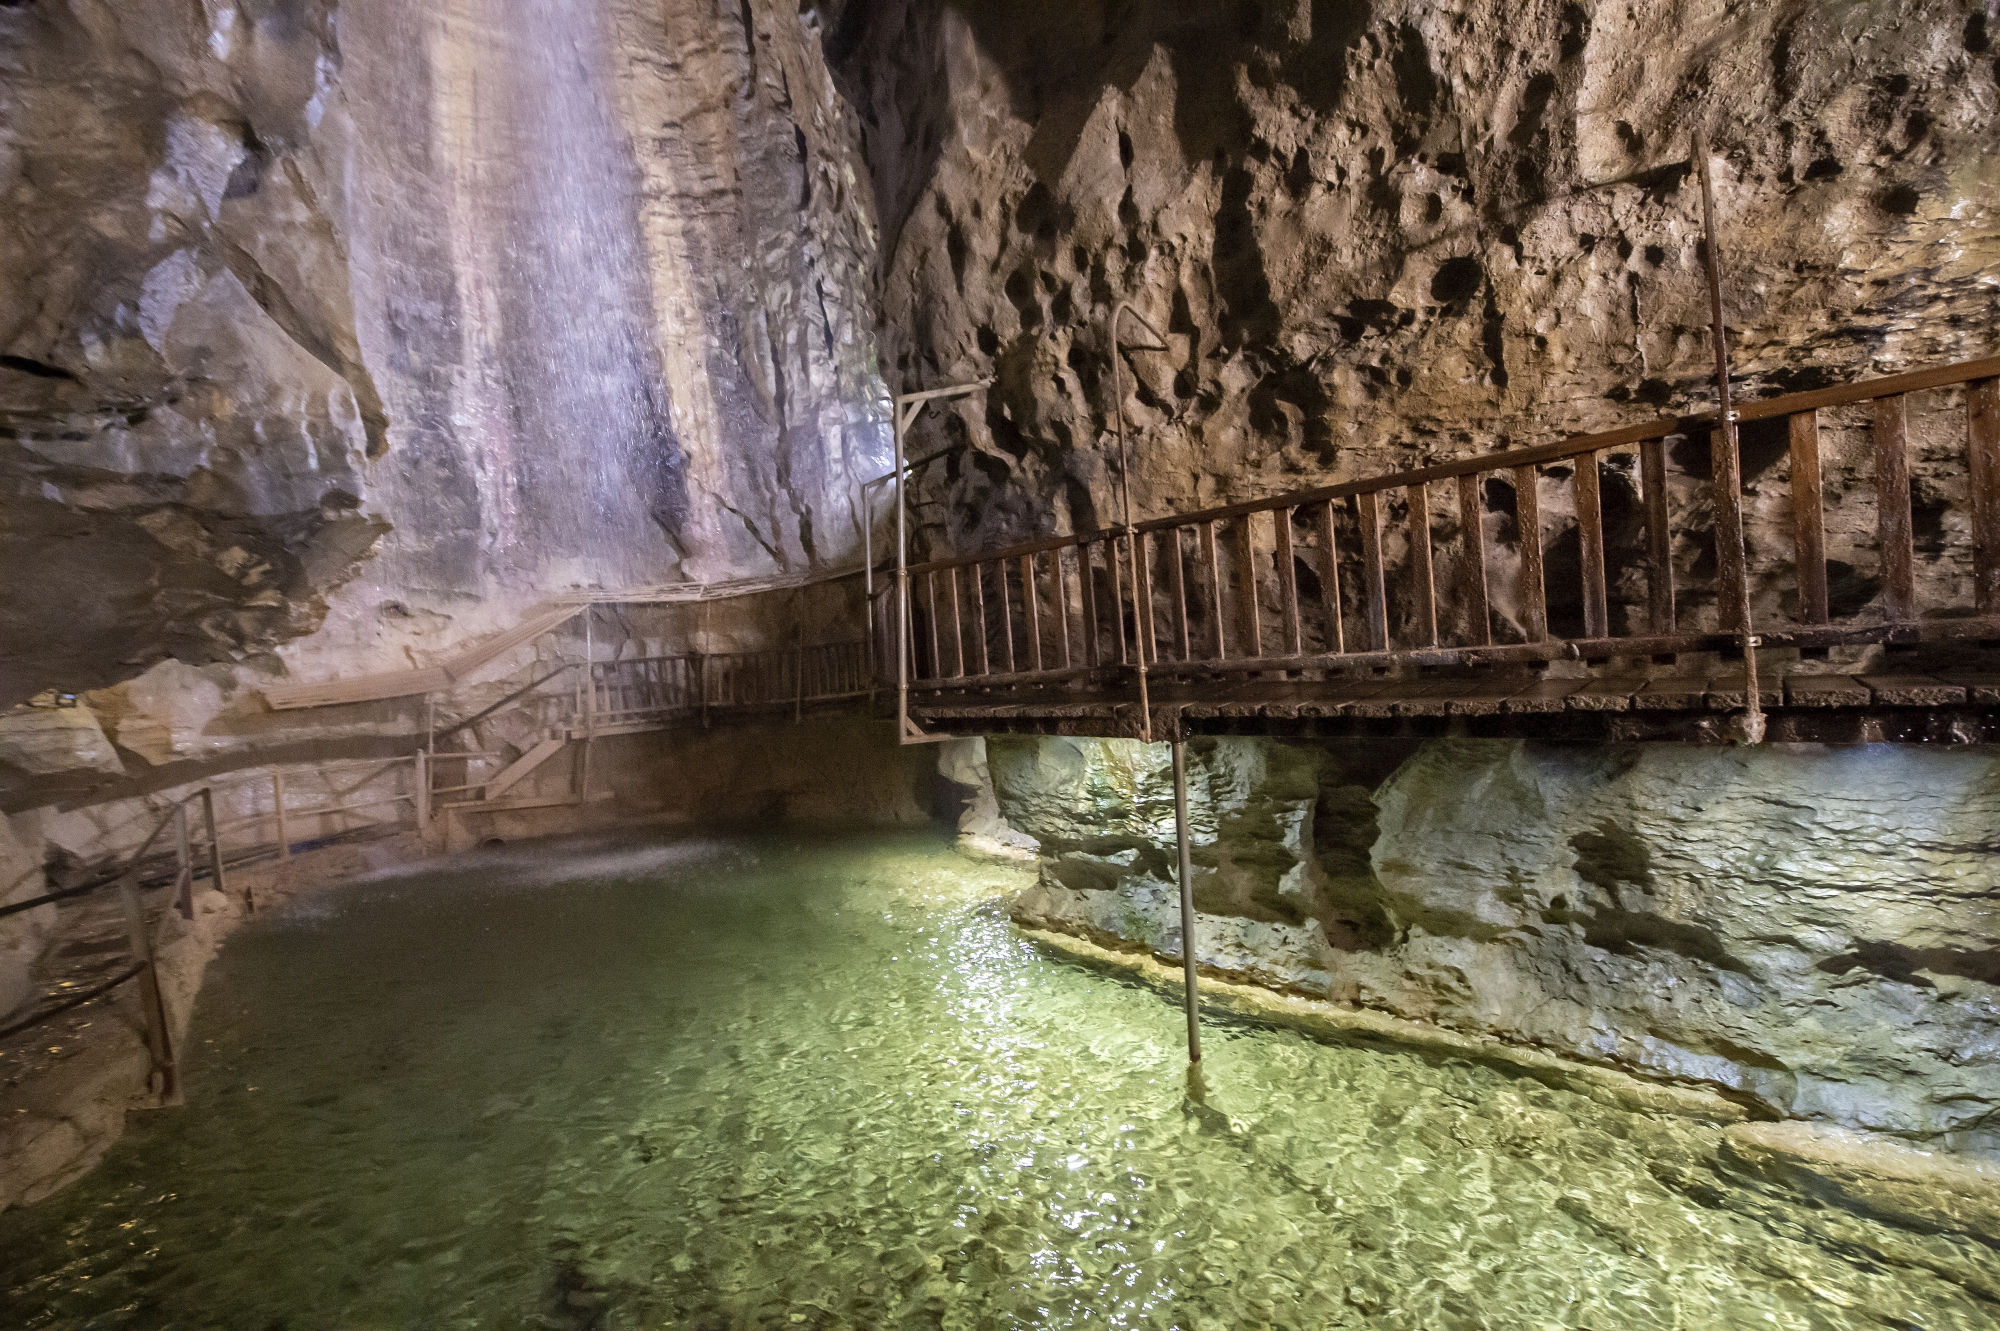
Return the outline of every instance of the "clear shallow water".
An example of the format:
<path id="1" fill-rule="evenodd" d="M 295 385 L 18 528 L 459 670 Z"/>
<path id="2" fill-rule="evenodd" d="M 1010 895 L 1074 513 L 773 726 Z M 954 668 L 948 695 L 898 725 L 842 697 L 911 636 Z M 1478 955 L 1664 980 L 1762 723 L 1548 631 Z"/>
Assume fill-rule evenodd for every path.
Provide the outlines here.
<path id="1" fill-rule="evenodd" d="M 1974 1241 L 1910 1234 L 1731 1180 L 1706 1166 L 1713 1131 L 1625 1112 L 1470 1064 L 1316 1043 L 1292 1032 L 1219 1022 L 1207 1034 L 1207 1104 L 1187 1099 L 1175 1000 L 1041 954 L 1013 934 L 990 897 L 1001 873 L 966 865 L 932 837 L 571 843 L 565 855 L 506 849 L 441 872 L 355 883 L 268 913 L 234 936 L 211 972 L 189 1037 L 187 1109 L 142 1117 L 98 1173 L 46 1204 L 0 1216 L 0 1326 L 303 1327 L 1493 1327 L 1989 1327 L 2000 1323 L 2000 1260 Z"/>

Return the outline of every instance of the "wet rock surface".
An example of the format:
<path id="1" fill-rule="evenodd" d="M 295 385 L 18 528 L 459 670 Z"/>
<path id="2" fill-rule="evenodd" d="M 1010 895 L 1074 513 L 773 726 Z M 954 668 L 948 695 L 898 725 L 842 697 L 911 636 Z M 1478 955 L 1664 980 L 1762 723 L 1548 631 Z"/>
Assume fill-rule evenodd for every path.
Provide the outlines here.
<path id="1" fill-rule="evenodd" d="M 1226 975 L 1663 1078 L 1714 1086 L 1761 1114 L 1823 1120 L 1959 1150 L 1999 1155 L 2000 920 L 1991 842 L 2000 778 L 1988 756 L 1891 748 L 1767 748 L 1726 754 L 1667 746 L 1600 748 L 1493 741 L 1429 741 L 1402 756 L 1363 745 L 1230 738 L 1189 742 L 1199 960 Z M 1023 920 L 1173 957 L 1181 952 L 1166 749 L 1122 741 L 989 739 L 987 756 L 1000 809 L 1010 826 L 1039 840 L 1045 858 L 1039 886 L 1016 904 Z"/>
<path id="2" fill-rule="evenodd" d="M 0 195 L 11 223 L 0 243 L 0 556 L 16 571 L 0 601 L 0 707 L 50 687 L 75 692 L 121 683 L 164 659 L 266 676 L 394 669 L 505 624 L 555 590 L 789 572 L 851 561 L 860 544 L 852 484 L 887 465 L 867 279 L 875 239 L 853 130 L 820 57 L 815 16 L 778 4 L 573 7 L 544 1 L 161 6 L 86 0 L 1 7 Z"/>

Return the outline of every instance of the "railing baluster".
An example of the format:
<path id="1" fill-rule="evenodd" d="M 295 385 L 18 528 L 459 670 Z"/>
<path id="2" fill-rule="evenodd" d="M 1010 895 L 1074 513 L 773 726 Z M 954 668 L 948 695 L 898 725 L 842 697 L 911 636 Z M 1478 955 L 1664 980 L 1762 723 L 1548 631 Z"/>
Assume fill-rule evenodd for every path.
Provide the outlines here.
<path id="1" fill-rule="evenodd" d="M 1253 521 L 1255 513 L 1242 515 L 1239 531 L 1239 547 L 1241 554 L 1241 578 L 1243 590 L 1243 606 L 1244 656 L 1262 657 L 1261 630 L 1258 585 L 1255 558 Z"/>
<path id="2" fill-rule="evenodd" d="M 1211 612 L 1215 649 L 1212 659 L 1225 660 L 1228 656 L 1224 626 L 1224 600 L 1214 521 L 1201 523 L 1199 530 L 1200 549 L 1210 590 Z"/>
<path id="3" fill-rule="evenodd" d="M 1732 445 L 1734 430 L 1711 430 L 1711 479 L 1717 576 L 1716 590 L 1720 629 L 1725 632 L 1741 632 L 1748 623 L 1748 608 L 1745 598 L 1745 549 L 1742 531 L 1740 461 Z"/>
<path id="4" fill-rule="evenodd" d="M 1303 647 L 1293 548 L 1292 509 L 1280 508 L 1273 511 L 1275 523 L 1275 547 L 1274 558 L 1277 568 L 1281 606 L 1281 652 L 1293 657 L 1302 654 Z"/>
<path id="5" fill-rule="evenodd" d="M 934 571 L 927 571 L 925 575 L 930 640 L 933 660 L 930 678 L 942 677 L 944 672 L 942 655 Z"/>
<path id="6" fill-rule="evenodd" d="M 1966 401 L 1968 457 L 1971 487 L 1971 508 L 1976 608 L 1980 614 L 2000 613 L 2000 378 L 1987 378 L 1968 384 Z"/>
<path id="7" fill-rule="evenodd" d="M 1823 490 L 1819 450 L 1819 429 L 1816 411 L 1805 411 L 1788 417 L 1795 554 L 1795 570 L 1801 623 L 1822 625 L 1829 621 L 1827 570 L 1824 548 Z"/>
<path id="8" fill-rule="evenodd" d="M 1478 473 L 1468 473 L 1457 478 L 1457 492 L 1461 533 L 1460 580 L 1466 594 L 1469 631 L 1468 645 L 1488 646 L 1492 642 L 1490 619 L 1487 572 L 1483 536 L 1483 506 L 1481 492 L 1481 479 Z"/>
<path id="9" fill-rule="evenodd" d="M 1159 651 L 1153 599 L 1151 542 L 1150 533 L 1140 532 L 1134 537 L 1135 559 L 1135 591 L 1138 601 L 1135 617 L 1135 628 L 1139 633 L 1142 664 L 1152 664 L 1159 660 Z"/>
<path id="10" fill-rule="evenodd" d="M 1191 659 L 1189 621 L 1186 593 L 1185 559 L 1181 537 L 1182 528 L 1175 527 L 1167 530 L 1165 538 L 1171 548 L 1170 587 L 1176 613 L 1176 628 L 1178 659 L 1184 662 Z"/>
<path id="11" fill-rule="evenodd" d="M 1595 640 L 1609 637 L 1608 604 L 1601 508 L 1599 463 L 1595 453 L 1586 453 L 1575 458 L 1575 504 L 1579 535 L 1585 639 Z"/>
<path id="12" fill-rule="evenodd" d="M 1034 568 L 1035 555 L 1031 553 L 1020 557 L 1023 610 L 1033 670 L 1039 672 L 1044 668 L 1039 607 L 1040 600 Z"/>
<path id="13" fill-rule="evenodd" d="M 1548 638 L 1545 591 L 1544 555 L 1541 539 L 1537 470 L 1533 464 L 1512 467 L 1515 492 L 1520 561 L 1520 584 L 1518 596 L 1525 622 L 1522 626 L 1529 642 L 1541 643 Z"/>
<path id="14" fill-rule="evenodd" d="M 974 625 L 978 647 L 979 675 L 983 677 L 991 674 L 986 606 L 986 593 L 981 563 L 974 562 L 969 567 L 974 585 Z"/>
<path id="15" fill-rule="evenodd" d="M 1382 520 L 1379 491 L 1363 491 L 1357 496 L 1362 542 L 1364 586 L 1370 650 L 1381 651 L 1388 649 L 1388 630 L 1386 584 L 1381 552 Z"/>
<path id="16" fill-rule="evenodd" d="M 1124 571 L 1120 564 L 1130 561 L 1121 559 L 1122 537 L 1114 536 L 1106 539 L 1104 543 L 1110 586 L 1113 593 L 1112 618 L 1116 644 L 1117 663 L 1122 666 L 1130 663 L 1124 613 L 1125 604 L 1124 597 L 1125 590 Z"/>
<path id="17" fill-rule="evenodd" d="M 954 647 L 954 676 L 962 678 L 965 674 L 964 632 L 960 596 L 960 565 L 952 565 L 949 571 L 950 600 L 953 627 L 952 636 Z"/>
<path id="18" fill-rule="evenodd" d="M 1408 523 L 1419 646 L 1437 645 L 1437 618 L 1427 484 L 1420 482 L 1405 488 L 1409 506 Z"/>
<path id="19" fill-rule="evenodd" d="M 1328 645 L 1330 651 L 1337 654 L 1345 652 L 1343 610 L 1341 601 L 1335 501 L 1327 500 L 1321 503 L 1324 535 L 1320 551 L 1320 578 L 1322 603 L 1328 618 L 1330 629 Z"/>
<path id="20" fill-rule="evenodd" d="M 1070 610 L 1067 593 L 1067 584 L 1062 557 L 1066 547 L 1059 546 L 1049 552 L 1051 577 L 1053 585 L 1051 598 L 1055 611 L 1062 668 L 1069 669 L 1073 663 L 1071 640 Z"/>
<path id="21" fill-rule="evenodd" d="M 1016 673 L 1016 661 L 1011 609 L 1007 579 L 1007 565 L 1005 560 L 994 560 L 993 564 L 999 595 L 999 616 L 1003 629 L 1005 652 L 1006 673 Z"/>
<path id="22" fill-rule="evenodd" d="M 1914 619 L 1914 564 L 1913 529 L 1908 459 L 1906 398 L 1901 393 L 1875 400 L 1874 432 L 1882 590 L 1885 613 L 1892 623 Z"/>
<path id="23" fill-rule="evenodd" d="M 1084 640 L 1086 665 L 1094 669 L 1101 664 L 1098 615 L 1093 561 L 1091 553 L 1092 543 L 1087 541 L 1077 545 L 1080 582 L 1079 588 Z"/>
<path id="24" fill-rule="evenodd" d="M 1653 634 L 1668 635 L 1675 631 L 1675 618 L 1669 498 L 1666 477 L 1665 440 L 1651 439 L 1641 442 L 1640 453 L 1648 538 L 1648 576 L 1649 628 Z"/>

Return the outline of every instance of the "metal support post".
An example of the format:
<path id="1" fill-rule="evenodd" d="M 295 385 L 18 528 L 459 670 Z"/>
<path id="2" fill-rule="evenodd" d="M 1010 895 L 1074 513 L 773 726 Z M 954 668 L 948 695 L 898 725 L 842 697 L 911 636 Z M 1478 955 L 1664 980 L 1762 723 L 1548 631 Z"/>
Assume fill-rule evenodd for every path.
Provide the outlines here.
<path id="1" fill-rule="evenodd" d="M 1178 872 L 1184 970 L 1184 997 L 1188 1034 L 1189 1063 L 1197 1066 L 1201 1060 L 1198 1008 L 1196 942 L 1184 740 L 1176 738 L 1171 741 L 1178 859 Z"/>
<path id="2" fill-rule="evenodd" d="M 194 917 L 192 890 L 193 876 L 193 857 L 186 803 L 184 799 L 174 810 L 175 847 L 177 870 L 175 889 L 176 906 L 183 918 L 191 921 Z"/>
<path id="3" fill-rule="evenodd" d="M 290 843 L 285 811 L 284 777 L 281 771 L 274 770 L 272 774 L 278 853 L 280 861 L 290 860 Z"/>
<path id="4" fill-rule="evenodd" d="M 1141 576 L 1138 534 L 1133 522 L 1125 425 L 1121 345 L 1117 332 L 1120 318 L 1129 313 L 1156 339 L 1158 350 L 1166 350 L 1166 339 L 1148 320 L 1123 301 L 1115 307 L 1110 320 L 1110 350 L 1114 398 L 1113 415 L 1119 452 L 1121 500 L 1128 569 L 1132 587 L 1135 647 L 1133 660 L 1137 673 L 1143 741 L 1152 740 L 1148 672 L 1148 658 L 1156 649 L 1151 640 L 1151 606 Z"/>
<path id="5" fill-rule="evenodd" d="M 429 755 L 420 749 L 414 756 L 414 798 L 417 827 L 421 835 L 428 832 L 431 819 L 430 788 L 431 784 Z"/>
<path id="6" fill-rule="evenodd" d="M 1705 238 L 1706 269 L 1718 396 L 1717 437 L 1723 454 L 1714 463 L 1719 488 L 1715 537 L 1718 543 L 1734 540 L 1734 558 L 1718 558 L 1718 576 L 1731 577 L 1735 585 L 1727 589 L 1740 609 L 1739 637 L 1745 662 L 1747 707 L 1744 719 L 1744 738 L 1751 744 L 1760 743 L 1767 728 L 1761 707 L 1756 651 L 1760 641 L 1753 631 L 1746 551 L 1743 543 L 1740 508 L 1740 473 L 1737 414 L 1732 407 L 1729 379 L 1729 362 L 1721 290 L 1721 257 L 1717 236 L 1708 143 L 1703 129 L 1694 129 L 1693 151 L 1699 176 Z M 1732 597 L 1725 593 L 1718 598 L 1726 604 Z"/>
<path id="7" fill-rule="evenodd" d="M 141 968 L 138 978 L 155 1083 L 153 1089 L 162 1101 L 176 1101 L 179 1094 L 177 1074 L 162 994 L 159 986 L 153 951 L 138 895 L 136 869 L 123 874 L 117 883 L 128 928 L 128 940 L 135 960 Z"/>
<path id="8" fill-rule="evenodd" d="M 212 885 L 217 892 L 226 894 L 225 868 L 219 846 L 219 839 L 215 814 L 212 788 L 204 787 L 200 793 L 205 826 L 209 864 L 212 876 Z"/>

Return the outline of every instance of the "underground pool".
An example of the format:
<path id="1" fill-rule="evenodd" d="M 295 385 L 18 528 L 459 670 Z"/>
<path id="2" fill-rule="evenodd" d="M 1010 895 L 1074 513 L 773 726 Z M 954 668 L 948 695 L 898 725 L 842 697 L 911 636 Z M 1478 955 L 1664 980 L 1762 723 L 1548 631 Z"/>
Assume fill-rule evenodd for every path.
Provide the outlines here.
<path id="1" fill-rule="evenodd" d="M 1019 875 L 962 860 L 936 835 L 907 834 L 669 839 L 627 835 L 480 851 L 435 868 L 370 877 L 297 898 L 239 930 L 213 965 L 186 1042 L 186 1106 L 140 1117 L 98 1172 L 49 1201 L 0 1216 L 0 1324 L 27 1327 L 1155 1327 L 1957 1328 L 1995 1325 L 2000 1255 L 1971 1238 L 1911 1233 L 1759 1186 L 1713 1167 L 1713 1126 L 1632 1112 L 1471 1063 L 1327 1043 L 1281 1027 L 1212 1016 L 1202 1094 L 1189 1094 L 1177 997 L 1046 953 L 1010 926 L 999 896 Z"/>

